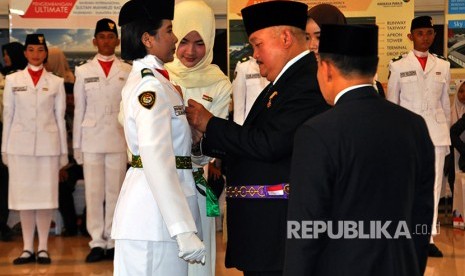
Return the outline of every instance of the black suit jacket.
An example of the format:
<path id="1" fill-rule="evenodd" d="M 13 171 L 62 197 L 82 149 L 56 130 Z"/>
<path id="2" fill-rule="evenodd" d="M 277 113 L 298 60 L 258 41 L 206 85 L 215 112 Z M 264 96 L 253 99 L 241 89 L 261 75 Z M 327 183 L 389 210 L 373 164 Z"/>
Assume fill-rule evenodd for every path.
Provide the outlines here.
<path id="1" fill-rule="evenodd" d="M 333 225 L 340 221 L 362 221 L 366 227 L 364 233 L 369 233 L 369 221 L 380 221 L 383 225 L 388 221 L 392 221 L 387 231 L 393 238 L 398 226 L 408 226 L 411 238 L 400 234 L 398 239 L 381 238 L 377 239 L 328 239 L 329 232 L 321 233 L 318 238 L 296 239 L 287 239 L 286 246 L 285 275 L 292 276 L 307 275 L 356 276 L 371 276 L 375 275 L 406 276 L 423 275 L 426 264 L 429 235 L 433 212 L 434 149 L 424 120 L 419 116 L 401 107 L 384 100 L 377 95 L 373 87 L 367 86 L 350 91 L 341 97 L 334 108 L 305 122 L 297 132 L 295 138 L 291 177 L 291 186 L 288 219 L 292 221 L 333 221 Z"/>
<path id="2" fill-rule="evenodd" d="M 209 121 L 202 145 L 203 154 L 217 157 L 226 158 L 228 166 L 227 186 L 256 185 L 269 185 L 289 182 L 291 160 L 294 134 L 297 127 L 309 118 L 329 108 L 322 97 L 316 78 L 316 61 L 313 53 L 308 53 L 286 70 L 271 89 L 267 88 L 259 95 L 242 127 L 232 122 L 214 117 Z M 227 198 L 227 207 L 228 242 L 225 261 L 227 267 L 236 267 L 241 270 L 250 271 L 259 271 L 282 270 L 284 258 L 284 248 L 286 228 L 287 200 L 281 199 L 233 199 Z M 277 93 L 268 106 L 269 98 L 273 91 Z"/>

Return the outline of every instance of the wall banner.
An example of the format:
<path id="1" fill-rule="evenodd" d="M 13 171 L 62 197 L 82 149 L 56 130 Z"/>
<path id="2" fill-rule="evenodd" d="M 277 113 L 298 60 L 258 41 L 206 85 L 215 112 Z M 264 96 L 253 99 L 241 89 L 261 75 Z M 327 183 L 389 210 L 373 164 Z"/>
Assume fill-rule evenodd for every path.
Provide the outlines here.
<path id="1" fill-rule="evenodd" d="M 103 18 L 109 18 L 117 22 L 119 13 L 121 6 L 128 0 L 17 0 L 9 0 L 10 14 L 10 41 L 17 41 L 24 43 L 26 35 L 30 33 L 43 33 L 47 41 L 48 47 L 59 47 L 64 51 L 69 63 L 72 68 L 77 64 L 90 58 L 96 54 L 96 49 L 92 43 L 96 22 Z"/>

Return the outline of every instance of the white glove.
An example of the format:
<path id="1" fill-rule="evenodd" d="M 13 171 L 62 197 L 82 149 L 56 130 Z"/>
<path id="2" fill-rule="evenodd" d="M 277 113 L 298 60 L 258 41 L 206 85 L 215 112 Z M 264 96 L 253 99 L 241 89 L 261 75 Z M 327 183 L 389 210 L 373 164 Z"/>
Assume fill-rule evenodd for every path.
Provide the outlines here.
<path id="1" fill-rule="evenodd" d="M 200 240 L 194 232 L 188 232 L 186 233 L 177 234 L 176 239 L 178 244 L 179 250 L 178 256 L 186 261 L 190 263 L 200 263 L 205 264 L 205 256 L 206 252 L 204 244 Z"/>
<path id="2" fill-rule="evenodd" d="M 68 156 L 67 154 L 62 154 L 60 157 L 60 168 L 63 168 L 64 167 L 69 163 Z"/>
<path id="3" fill-rule="evenodd" d="M 8 160 L 7 153 L 3 153 L 2 155 L 1 153 L 2 159 L 2 161 L 5 166 L 9 165 L 8 164 Z"/>
<path id="4" fill-rule="evenodd" d="M 82 151 L 78 148 L 75 148 L 73 152 L 73 156 L 77 163 L 77 164 L 82 165 L 83 163 Z"/>

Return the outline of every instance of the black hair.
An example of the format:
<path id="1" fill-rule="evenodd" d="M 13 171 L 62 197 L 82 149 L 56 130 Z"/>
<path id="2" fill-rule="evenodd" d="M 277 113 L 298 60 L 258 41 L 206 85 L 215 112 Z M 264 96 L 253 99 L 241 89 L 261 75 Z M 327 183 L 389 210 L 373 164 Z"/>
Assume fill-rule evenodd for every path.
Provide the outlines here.
<path id="1" fill-rule="evenodd" d="M 6 66 L 1 69 L 1 74 L 6 75 L 10 73 L 15 71 L 24 69 L 27 66 L 28 62 L 24 54 L 25 47 L 19 42 L 12 42 L 6 44 L 2 46 L 2 53 L 5 51 L 10 58 L 11 62 L 11 66 Z"/>
<path id="2" fill-rule="evenodd" d="M 125 60 L 133 60 L 145 57 L 147 53 L 144 45 L 141 40 L 142 36 L 145 32 L 153 36 L 157 34 L 158 29 L 162 26 L 162 20 L 144 20 L 137 20 L 124 25 L 121 28 L 121 58 Z"/>
<path id="3" fill-rule="evenodd" d="M 334 64 L 340 71 L 344 76 L 350 76 L 356 74 L 362 76 L 368 76 L 372 77 L 376 74 L 377 70 L 378 60 L 379 60 L 377 56 L 365 56 L 367 57 L 341 55 L 337 54 L 323 53 L 319 53 L 320 60 L 329 62 Z"/>

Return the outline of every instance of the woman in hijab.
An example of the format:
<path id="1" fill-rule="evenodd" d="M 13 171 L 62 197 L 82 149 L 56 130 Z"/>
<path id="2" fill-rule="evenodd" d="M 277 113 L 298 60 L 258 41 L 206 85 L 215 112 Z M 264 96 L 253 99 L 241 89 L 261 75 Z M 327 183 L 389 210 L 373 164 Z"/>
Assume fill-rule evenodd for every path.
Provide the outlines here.
<path id="1" fill-rule="evenodd" d="M 231 99 L 232 86 L 227 76 L 215 65 L 211 64 L 213 57 L 213 49 L 215 34 L 215 20 L 213 10 L 202 1 L 185 1 L 176 5 L 173 24 L 173 31 L 179 39 L 174 61 L 165 65 L 169 72 L 171 81 L 181 87 L 185 106 L 190 98 L 200 103 L 211 112 L 214 116 L 226 118 L 228 114 L 228 109 Z M 221 174 L 213 165 L 202 167 L 201 165 L 193 164 L 194 177 L 196 181 L 198 192 L 197 196 L 201 215 L 203 239 L 207 252 L 205 265 L 195 264 L 189 264 L 189 275 L 196 275 L 209 276 L 215 274 L 216 251 L 215 216 L 219 216 L 219 209 L 218 200 L 206 183 L 205 176 L 209 175 L 207 168 L 216 172 L 215 177 L 222 178 Z"/>
<path id="2" fill-rule="evenodd" d="M 452 154 L 447 156 L 453 156 L 453 159 L 449 160 L 449 164 L 452 160 L 453 162 L 453 167 L 448 167 L 448 164 L 445 165 L 449 172 L 454 173 L 452 172 L 460 173 L 465 172 L 465 158 L 463 158 L 461 153 L 459 150 L 463 148 L 464 143 L 465 139 L 465 133 L 463 128 L 465 125 L 465 81 L 458 82 L 458 89 L 456 94 L 455 94 L 453 103 L 451 109 L 451 139 L 452 145 L 455 149 Z M 451 184 L 451 191 L 454 191 L 453 184 L 455 180 L 459 180 L 459 177 L 451 178 L 449 174 L 449 184 Z"/>
<path id="3" fill-rule="evenodd" d="M 2 50 L 4 62 L 5 66 L 1 69 L 1 73 L 5 76 L 9 74 L 25 68 L 28 62 L 24 54 L 24 47 L 21 43 L 17 42 L 12 42 L 6 44 L 2 46 Z"/>

